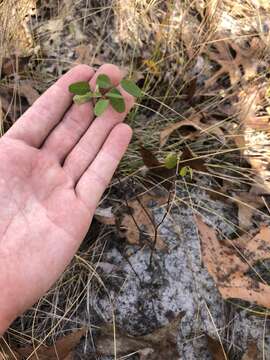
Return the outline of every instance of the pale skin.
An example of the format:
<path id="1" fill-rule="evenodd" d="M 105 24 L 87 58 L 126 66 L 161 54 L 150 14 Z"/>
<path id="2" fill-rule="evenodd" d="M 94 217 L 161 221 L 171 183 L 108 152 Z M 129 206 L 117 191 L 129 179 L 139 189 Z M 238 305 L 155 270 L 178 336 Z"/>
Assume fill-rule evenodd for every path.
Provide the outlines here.
<path id="1" fill-rule="evenodd" d="M 105 64 L 96 72 L 87 65 L 79 65 L 71 70 L 61 78 L 51 87 L 32 105 L 0 140 L 0 299 L 0 335 L 4 333 L 14 319 L 33 304 L 54 284 L 71 260 L 88 231 L 96 207 L 130 141 L 132 132 L 129 126 L 122 123 L 127 113 L 135 102 L 131 95 L 120 89 L 125 98 L 126 112 L 121 115 L 109 107 L 100 118 L 94 118 L 91 102 L 80 105 L 72 104 L 72 96 L 68 90 L 69 84 L 78 81 L 89 81 L 93 90 L 97 74 L 107 74 L 116 87 L 123 76 L 115 65 Z"/>

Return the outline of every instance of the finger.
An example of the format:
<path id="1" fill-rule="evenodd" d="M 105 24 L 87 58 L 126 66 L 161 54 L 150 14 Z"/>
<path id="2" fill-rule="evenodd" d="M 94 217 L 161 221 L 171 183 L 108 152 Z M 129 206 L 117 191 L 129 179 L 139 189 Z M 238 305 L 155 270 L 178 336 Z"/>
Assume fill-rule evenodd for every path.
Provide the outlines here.
<path id="1" fill-rule="evenodd" d="M 73 104 L 66 114 L 63 119 L 52 132 L 47 138 L 42 148 L 42 149 L 51 153 L 55 156 L 60 163 L 62 163 L 68 154 L 88 128 L 93 118 L 93 105 L 89 102 L 80 105 L 76 104 Z"/>
<path id="2" fill-rule="evenodd" d="M 134 98 L 120 88 L 119 88 L 124 98 L 126 109 L 124 113 L 118 113 L 110 106 L 101 116 L 96 118 L 84 135 L 67 157 L 64 164 L 64 168 L 76 183 L 87 168 L 94 159 L 114 126 L 121 122 L 122 122 L 134 103 Z M 118 69 L 118 83 L 122 77 L 120 71 Z"/>
<path id="3" fill-rule="evenodd" d="M 95 90 L 97 77 L 101 74 L 103 74 L 107 75 L 110 79 L 113 85 L 113 86 L 117 86 L 122 78 L 123 76 L 123 72 L 116 66 L 112 64 L 105 64 L 101 66 L 92 78 L 90 82 L 90 86 L 93 92 Z"/>
<path id="4" fill-rule="evenodd" d="M 102 195 L 109 183 L 122 157 L 126 150 L 132 135 L 132 130 L 127 124 L 117 124 L 112 130 L 103 146 L 93 162 L 81 177 L 75 189 L 77 195 L 90 211 L 94 211 Z"/>
<path id="5" fill-rule="evenodd" d="M 62 118 L 72 102 L 72 94 L 70 93 L 68 88 L 71 83 L 79 81 L 89 81 L 94 74 L 94 70 L 90 67 L 86 65 L 78 65 L 65 74 L 40 97 L 20 118 L 5 135 L 17 139 L 21 140 L 34 147 L 40 147 L 48 135 L 55 126 Z"/>
<path id="6" fill-rule="evenodd" d="M 62 163 L 68 154 L 77 143 L 90 125 L 94 117 L 92 102 L 89 102 L 81 105 L 73 104 L 65 115 L 63 119 L 50 134 L 42 148 L 54 154 L 58 160 Z M 97 76 L 101 73 L 107 73 L 114 84 L 118 84 L 120 75 L 118 68 L 113 65 L 107 64 L 102 66 L 92 78 L 90 84 L 93 90 Z"/>

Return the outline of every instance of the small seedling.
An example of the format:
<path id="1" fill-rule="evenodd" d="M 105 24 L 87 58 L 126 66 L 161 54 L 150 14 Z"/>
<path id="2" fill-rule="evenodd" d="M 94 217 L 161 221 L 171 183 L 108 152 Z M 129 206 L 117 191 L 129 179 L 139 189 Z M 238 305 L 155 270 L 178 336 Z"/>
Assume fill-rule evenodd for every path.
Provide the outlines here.
<path id="1" fill-rule="evenodd" d="M 169 153 L 166 157 L 164 161 L 164 164 L 167 169 L 172 169 L 176 167 L 177 166 L 178 158 L 177 154 L 175 153 Z"/>
<path id="2" fill-rule="evenodd" d="M 193 174 L 193 169 L 189 166 L 186 166 L 182 167 L 179 171 L 179 175 L 183 177 L 186 177 L 189 173 L 189 175 L 192 180 Z"/>
<path id="3" fill-rule="evenodd" d="M 176 153 L 172 152 L 167 155 L 164 160 L 164 165 L 167 169 L 171 169 L 176 168 L 181 156 L 181 152 L 178 156 Z M 180 168 L 179 168 L 178 172 L 181 177 L 186 177 L 188 174 L 192 180 L 193 174 L 193 169 L 189 166 L 185 166 Z"/>
<path id="4" fill-rule="evenodd" d="M 96 116 L 101 116 L 110 104 L 118 113 L 122 113 L 125 111 L 126 107 L 124 98 L 119 90 L 115 87 L 113 85 L 109 77 L 104 74 L 100 74 L 97 78 L 96 83 L 96 87 L 94 91 L 92 91 L 88 82 L 78 82 L 74 83 L 69 86 L 69 91 L 74 94 L 73 101 L 77 104 L 81 104 L 89 101 L 93 101 L 95 105 L 94 108 L 94 112 Z M 121 87 L 127 92 L 136 98 L 141 96 L 142 92 L 140 88 L 132 81 L 127 79 L 123 79 L 120 83 Z"/>

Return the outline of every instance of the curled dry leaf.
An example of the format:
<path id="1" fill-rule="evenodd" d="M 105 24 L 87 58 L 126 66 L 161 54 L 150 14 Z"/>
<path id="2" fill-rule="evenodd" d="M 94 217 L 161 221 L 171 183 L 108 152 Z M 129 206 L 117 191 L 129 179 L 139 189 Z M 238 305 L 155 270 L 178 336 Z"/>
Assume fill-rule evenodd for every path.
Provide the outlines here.
<path id="1" fill-rule="evenodd" d="M 202 114 L 195 114 L 188 118 L 188 119 L 177 122 L 171 124 L 165 128 L 160 132 L 160 146 L 164 146 L 168 140 L 171 135 L 173 135 L 176 131 L 186 140 L 193 140 L 199 137 L 204 133 L 205 134 L 209 133 L 217 137 L 222 139 L 224 136 L 223 132 L 220 127 L 207 124 L 202 122 L 203 116 Z"/>
<path id="2" fill-rule="evenodd" d="M 270 286 L 262 282 L 256 280 L 246 275 L 247 271 L 258 261 L 270 258 L 270 228 L 263 226 L 255 236 L 243 236 L 229 243 L 226 241 L 219 241 L 215 230 L 204 223 L 200 217 L 197 217 L 196 220 L 201 241 L 202 253 L 203 261 L 209 273 L 214 280 L 221 294 L 224 299 L 235 298 L 244 300 L 254 304 L 270 308 Z"/>
<path id="3" fill-rule="evenodd" d="M 114 355 L 115 341 L 116 341 L 117 356 L 123 356 L 131 353 L 138 352 L 140 360 L 162 360 L 166 359 L 175 360 L 179 360 L 179 355 L 177 347 L 177 341 L 178 327 L 185 312 L 181 312 L 174 320 L 167 325 L 156 330 L 152 333 L 142 336 L 138 336 L 136 337 L 128 335 L 126 332 L 116 329 L 116 333 L 115 335 L 113 327 L 110 323 L 100 328 L 101 334 L 96 341 L 96 346 L 98 354 L 107 356 Z"/>
<path id="4" fill-rule="evenodd" d="M 165 243 L 164 243 L 160 234 L 159 229 L 156 229 L 157 225 L 154 218 L 153 213 L 154 207 L 166 204 L 168 200 L 165 196 L 152 195 L 146 194 L 128 202 L 128 209 L 122 214 L 121 219 L 118 224 L 122 234 L 125 236 L 129 244 L 142 246 L 142 245 L 146 244 L 153 248 L 154 244 L 156 248 L 160 250 L 165 250 L 167 247 Z M 122 212 L 124 208 L 120 208 L 119 211 Z"/>
<path id="5" fill-rule="evenodd" d="M 170 125 L 163 129 L 160 133 L 160 146 L 164 146 L 168 140 L 170 136 L 178 130 L 181 136 L 185 137 L 185 139 L 189 139 L 193 140 L 199 136 L 202 129 L 200 122 L 201 118 L 198 114 L 198 116 L 194 116 L 192 119 L 182 120 L 178 122 L 170 124 Z"/>

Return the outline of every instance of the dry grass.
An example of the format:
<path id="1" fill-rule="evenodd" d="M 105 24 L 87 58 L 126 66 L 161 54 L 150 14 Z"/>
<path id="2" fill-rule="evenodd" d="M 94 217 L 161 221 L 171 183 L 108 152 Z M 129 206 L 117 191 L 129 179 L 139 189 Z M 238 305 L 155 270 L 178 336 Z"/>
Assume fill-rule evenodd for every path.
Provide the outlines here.
<path id="1" fill-rule="evenodd" d="M 57 1 L 47 12 L 41 6 L 40 17 L 36 20 L 32 39 L 25 29 L 25 18 L 33 7 L 34 1 L 20 0 L 0 1 L 0 23 L 2 27 L 0 42 L 0 60 L 15 51 L 23 55 L 36 45 L 42 50 L 38 53 L 36 70 L 23 74 L 44 82 L 39 88 L 44 88 L 63 71 L 70 67 L 74 61 L 74 52 L 60 44 L 66 43 L 72 46 L 86 45 L 90 53 L 86 61 L 91 63 L 107 61 L 117 63 L 139 80 L 146 95 L 127 119 L 134 129 L 134 139 L 120 167 L 120 173 L 123 179 L 131 179 L 141 186 L 142 174 L 140 170 L 142 163 L 138 148 L 141 143 L 154 150 L 161 161 L 168 151 L 177 151 L 187 144 L 193 149 L 196 158 L 206 158 L 209 162 L 210 172 L 204 175 L 213 181 L 225 178 L 228 183 L 239 189 L 262 182 L 242 158 L 242 154 L 234 141 L 235 136 L 244 136 L 246 131 L 244 123 L 246 117 L 242 106 L 243 98 L 255 87 L 268 88 L 269 44 L 269 26 L 270 6 L 268 1 L 258 0 L 230 1 L 209 0 L 201 1 L 148 0 L 82 1 L 73 2 L 66 0 L 59 5 Z M 81 306 L 87 306 L 90 297 L 98 291 L 106 291 L 106 287 L 95 269 L 101 258 L 107 233 L 101 233 L 95 244 L 77 255 L 73 262 L 54 288 L 10 330 L 10 334 L 20 343 L 52 339 L 67 330 L 82 324 L 91 318 L 90 308 L 83 309 L 85 318 L 81 318 Z M 217 139 L 206 129 L 202 135 L 191 143 L 181 136 L 173 137 L 164 147 L 160 146 L 159 137 L 160 131 L 167 126 L 182 119 L 202 113 L 206 119 L 216 119 L 215 126 L 224 130 L 224 142 Z M 235 47 L 246 50 L 252 43 L 252 39 L 257 39 L 259 47 L 255 49 L 252 57 L 245 58 L 245 69 L 240 63 L 236 64 Z M 265 99 L 258 99 L 249 106 L 264 114 L 269 101 Z M 189 192 L 197 185 L 180 179 L 175 186 L 186 186 Z M 197 206 L 188 200 L 175 197 L 175 205 Z M 190 98 L 188 87 L 195 78 L 196 84 L 195 94 Z M 228 83 L 228 70 L 236 66 L 240 73 L 231 75 Z M 218 44 L 222 44 L 224 52 L 217 57 Z M 214 77 L 223 65 L 226 71 L 220 76 Z M 8 16 L 10 7 L 14 9 L 13 17 Z M 233 82 L 233 76 L 239 76 L 240 81 Z M 82 12 L 76 11 L 80 6 L 85 8 Z M 203 174 L 195 171 L 195 178 Z M 236 233 L 242 233 L 244 229 L 238 228 Z M 250 142 L 244 144 L 243 148 L 250 146 Z M 12 83 L 12 78 L 4 81 Z M 268 153 L 265 157 L 268 162 Z"/>
<path id="2" fill-rule="evenodd" d="M 7 0 L 9 1 L 2 0 L 0 3 L 0 21 L 1 25 L 0 42 L 0 58 L 8 56 L 16 52 L 19 54 L 28 54 L 33 45 L 31 35 L 27 29 L 26 23 L 26 19 L 34 13 L 36 4 L 36 0 L 22 0 L 18 1 L 14 0 Z"/>

